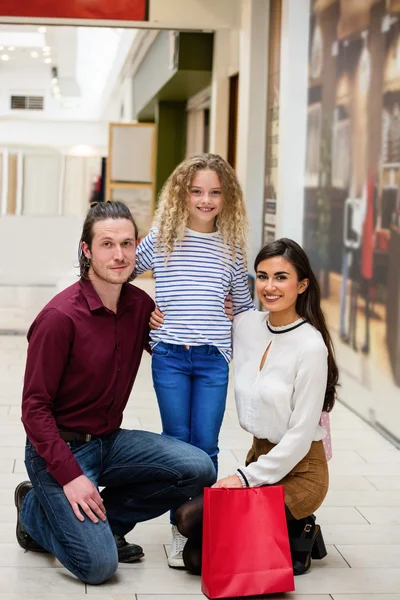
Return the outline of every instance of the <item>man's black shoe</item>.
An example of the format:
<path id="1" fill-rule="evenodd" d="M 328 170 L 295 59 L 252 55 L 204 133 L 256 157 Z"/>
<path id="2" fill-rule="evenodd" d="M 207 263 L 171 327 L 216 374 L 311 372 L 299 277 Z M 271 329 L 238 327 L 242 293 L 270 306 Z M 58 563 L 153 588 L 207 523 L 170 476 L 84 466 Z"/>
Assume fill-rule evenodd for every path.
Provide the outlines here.
<path id="1" fill-rule="evenodd" d="M 113 533 L 117 547 L 118 553 L 118 559 L 120 563 L 131 563 L 139 560 L 144 557 L 144 553 L 142 547 L 138 545 L 128 543 L 123 536 L 119 536 Z"/>
<path id="2" fill-rule="evenodd" d="M 24 500 L 28 492 L 32 489 L 32 485 L 30 481 L 24 481 L 17 486 L 14 497 L 15 499 L 15 505 L 17 509 L 17 517 L 16 536 L 18 544 L 25 550 L 28 551 L 44 553 L 48 552 L 36 542 L 32 538 L 29 534 L 24 531 L 20 522 L 20 514 Z"/>

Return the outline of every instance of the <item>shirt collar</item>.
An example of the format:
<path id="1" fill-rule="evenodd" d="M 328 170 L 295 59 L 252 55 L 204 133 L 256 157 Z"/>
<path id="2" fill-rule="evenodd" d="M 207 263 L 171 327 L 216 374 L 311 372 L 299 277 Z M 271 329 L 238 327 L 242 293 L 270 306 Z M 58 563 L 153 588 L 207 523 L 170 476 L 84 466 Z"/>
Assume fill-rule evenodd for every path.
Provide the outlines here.
<path id="1" fill-rule="evenodd" d="M 107 310 L 89 279 L 81 278 L 80 283 L 81 289 L 91 312 L 101 309 Z M 133 304 L 133 302 L 136 298 L 135 288 L 128 283 L 124 283 L 122 286 L 121 293 L 118 305 L 118 314 L 125 310 L 125 308 Z M 129 288 L 133 288 L 134 294 Z"/>

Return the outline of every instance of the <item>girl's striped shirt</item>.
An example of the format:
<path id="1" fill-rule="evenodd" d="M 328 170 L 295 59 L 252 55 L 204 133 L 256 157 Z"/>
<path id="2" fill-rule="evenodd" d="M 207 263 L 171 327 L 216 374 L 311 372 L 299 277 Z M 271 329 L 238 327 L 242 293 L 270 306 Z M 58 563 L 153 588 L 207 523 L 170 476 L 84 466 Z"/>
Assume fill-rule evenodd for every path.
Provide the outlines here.
<path id="1" fill-rule="evenodd" d="M 164 251 L 156 250 L 157 230 L 153 228 L 137 249 L 137 262 L 134 274 L 138 275 L 148 270 L 152 270 L 155 278 L 156 304 L 165 316 L 164 324 L 157 330 L 151 331 L 151 347 L 159 342 L 195 346 L 206 344 L 216 346 L 229 363 L 232 354 L 231 323 L 225 313 L 224 301 L 228 293 L 232 294 L 234 316 L 246 310 L 255 310 L 249 290 L 247 273 L 242 254 L 238 248 L 234 261 L 230 249 L 224 242 L 221 233 L 200 233 L 187 228 L 183 240 L 176 244 L 166 263 Z"/>

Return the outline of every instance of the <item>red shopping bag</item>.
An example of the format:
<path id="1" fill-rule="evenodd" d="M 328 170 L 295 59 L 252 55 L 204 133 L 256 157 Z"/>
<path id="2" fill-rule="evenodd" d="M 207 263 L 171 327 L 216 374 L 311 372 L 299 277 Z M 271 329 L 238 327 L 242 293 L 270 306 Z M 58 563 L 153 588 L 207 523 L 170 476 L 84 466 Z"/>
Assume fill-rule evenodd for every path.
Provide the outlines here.
<path id="1" fill-rule="evenodd" d="M 204 493 L 202 574 L 202 592 L 212 599 L 288 592 L 294 590 L 294 581 L 284 504 L 284 486 L 270 486 L 266 487 L 239 489 L 205 488 Z"/>

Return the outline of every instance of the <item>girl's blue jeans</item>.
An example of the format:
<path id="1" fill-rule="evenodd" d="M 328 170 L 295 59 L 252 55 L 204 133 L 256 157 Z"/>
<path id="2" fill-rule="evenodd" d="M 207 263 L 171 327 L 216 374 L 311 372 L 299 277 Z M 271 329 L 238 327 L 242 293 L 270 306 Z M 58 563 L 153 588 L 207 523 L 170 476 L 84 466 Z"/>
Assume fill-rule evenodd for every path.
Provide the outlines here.
<path id="1" fill-rule="evenodd" d="M 229 365 L 216 347 L 209 345 L 191 346 L 187 350 L 185 346 L 160 342 L 152 349 L 152 368 L 153 382 L 158 401 L 162 422 L 163 434 L 188 443 L 205 451 L 211 458 L 217 472 L 218 464 L 218 440 L 225 409 L 229 372 Z"/>

